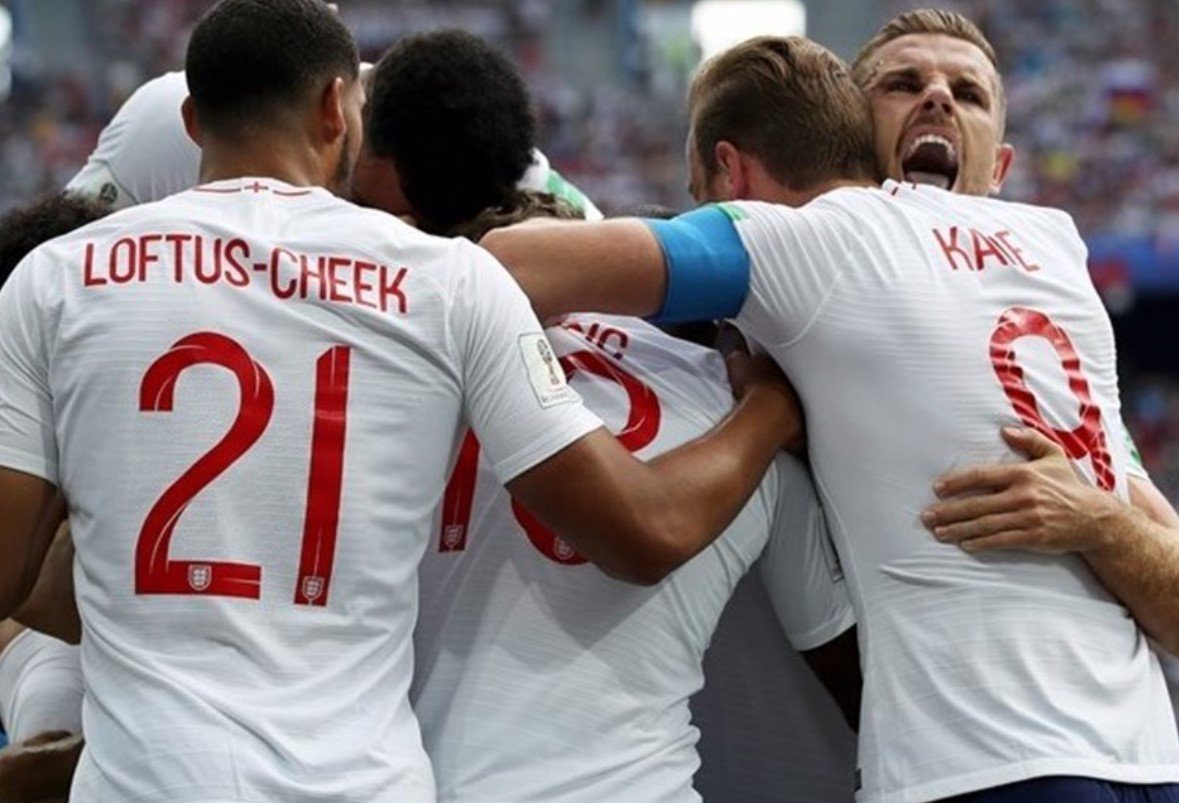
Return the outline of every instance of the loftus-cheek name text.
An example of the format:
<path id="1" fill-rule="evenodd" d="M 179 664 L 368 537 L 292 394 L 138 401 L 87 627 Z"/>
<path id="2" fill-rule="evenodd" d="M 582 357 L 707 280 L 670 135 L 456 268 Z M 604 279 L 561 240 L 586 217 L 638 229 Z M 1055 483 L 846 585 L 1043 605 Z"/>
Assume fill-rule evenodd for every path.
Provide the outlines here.
<path id="1" fill-rule="evenodd" d="M 280 300 L 311 299 L 360 306 L 382 311 L 408 314 L 408 302 L 401 285 L 409 270 L 347 256 L 303 254 L 283 247 L 274 247 L 264 254 L 252 253 L 249 244 L 240 238 L 222 239 L 187 233 L 168 233 L 124 237 L 112 243 L 88 243 L 84 245 L 82 270 L 84 288 L 94 288 L 163 281 L 209 285 L 226 284 L 239 289 L 261 284 Z"/>

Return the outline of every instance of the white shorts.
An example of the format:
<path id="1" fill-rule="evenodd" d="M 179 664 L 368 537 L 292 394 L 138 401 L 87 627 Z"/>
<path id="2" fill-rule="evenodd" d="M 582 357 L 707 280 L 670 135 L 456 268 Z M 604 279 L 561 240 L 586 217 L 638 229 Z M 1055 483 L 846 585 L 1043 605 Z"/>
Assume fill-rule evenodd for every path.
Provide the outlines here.
<path id="1" fill-rule="evenodd" d="M 83 688 L 78 648 L 37 632 L 28 630 L 18 634 L 0 654 L 0 721 L 11 742 L 15 743 L 46 731 L 61 730 L 77 734 L 81 732 Z"/>

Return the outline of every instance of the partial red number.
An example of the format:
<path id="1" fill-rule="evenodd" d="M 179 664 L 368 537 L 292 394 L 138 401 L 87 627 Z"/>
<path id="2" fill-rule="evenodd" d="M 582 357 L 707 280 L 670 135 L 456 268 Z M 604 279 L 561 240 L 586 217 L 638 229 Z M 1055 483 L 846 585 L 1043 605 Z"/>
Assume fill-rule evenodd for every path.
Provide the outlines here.
<path id="1" fill-rule="evenodd" d="M 578 370 L 615 382 L 625 390 L 629 404 L 628 419 L 617 437 L 628 450 L 634 452 L 650 444 L 658 434 L 661 421 L 661 410 L 658 398 L 648 386 L 595 351 L 583 350 L 561 358 L 560 363 L 568 378 L 572 379 Z M 473 433 L 467 432 L 444 496 L 439 552 L 460 551 L 465 549 L 474 493 L 479 450 L 479 444 Z M 564 565 L 584 564 L 587 560 L 541 523 L 521 505 L 513 500 L 511 509 L 532 545 L 546 558 Z"/>
<path id="2" fill-rule="evenodd" d="M 990 340 L 990 356 L 994 370 L 1016 413 L 1025 424 L 1056 441 L 1073 460 L 1090 459 L 1098 485 L 1105 490 L 1114 490 L 1116 478 L 1102 423 L 1101 409 L 1093 402 L 1089 384 L 1081 369 L 1080 359 L 1068 335 L 1044 313 L 1027 308 L 1013 307 L 1002 313 Z M 1056 428 L 1046 421 L 1017 361 L 1013 344 L 1022 337 L 1038 337 L 1047 341 L 1055 351 L 1068 378 L 1068 384 L 1079 405 L 1079 425 L 1071 429 Z"/>
<path id="3" fill-rule="evenodd" d="M 211 364 L 229 369 L 239 382 L 240 396 L 238 413 L 227 434 L 166 489 L 147 514 L 137 540 L 135 566 L 135 586 L 137 594 L 194 594 L 259 599 L 263 567 L 253 564 L 208 560 L 173 560 L 169 558 L 170 543 L 177 523 L 191 501 L 253 446 L 269 425 L 274 406 L 274 389 L 269 375 L 238 342 L 218 333 L 200 332 L 181 339 L 147 369 L 140 386 L 140 410 L 146 412 L 172 412 L 176 383 L 183 372 L 194 365 Z M 336 545 L 342 477 L 350 349 L 337 345 L 318 359 L 315 409 L 305 522 L 295 600 L 296 604 L 326 605 Z"/>

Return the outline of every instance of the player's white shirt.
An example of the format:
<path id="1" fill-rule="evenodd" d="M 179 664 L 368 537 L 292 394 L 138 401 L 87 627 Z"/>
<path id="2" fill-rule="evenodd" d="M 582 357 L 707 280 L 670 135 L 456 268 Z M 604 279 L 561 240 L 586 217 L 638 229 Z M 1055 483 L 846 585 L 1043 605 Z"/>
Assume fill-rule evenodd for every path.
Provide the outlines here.
<path id="1" fill-rule="evenodd" d="M 826 194 L 799 211 L 766 204 L 726 205 L 752 261 L 751 285 L 737 324 L 771 352 L 794 380 L 806 408 L 812 467 L 855 604 L 865 678 L 859 759 L 864 801 L 924 801 L 1044 775 L 1077 775 L 1129 782 L 1179 782 L 1179 743 L 1159 663 L 1128 612 L 1110 596 L 1079 558 L 1002 551 L 974 556 L 936 541 L 918 520 L 936 476 L 960 464 L 1017 458 L 1001 443 L 1000 427 L 1025 420 L 1076 432 L 1078 467 L 1124 497 L 1129 457 L 1124 439 L 1098 428 L 1120 416 L 1112 330 L 1086 271 L 1086 249 L 1064 212 L 888 183 L 881 189 L 841 189 Z"/>
<path id="2" fill-rule="evenodd" d="M 479 432 L 498 478 L 505 482 L 600 425 L 565 384 L 524 295 L 491 257 L 468 242 L 428 237 L 377 211 L 359 209 L 319 189 L 296 188 L 266 178 L 220 182 L 113 215 L 38 249 L 18 267 L 0 295 L 0 464 L 48 479 L 65 489 L 77 555 L 75 582 L 83 625 L 86 749 L 71 798 L 80 801 L 434 801 L 433 778 L 408 701 L 417 596 L 416 573 L 464 418 Z"/>
<path id="3" fill-rule="evenodd" d="M 86 165 L 68 183 L 66 189 L 108 202 L 116 209 L 158 200 L 196 185 L 199 181 L 200 150 L 186 133 L 180 108 L 188 93 L 185 72 L 168 72 L 146 82 L 131 94 L 100 134 L 98 142 Z M 585 195 L 552 168 L 546 156 L 534 149 L 532 163 L 519 183 L 521 188 L 554 194 L 569 202 L 592 220 L 602 219 L 601 213 Z"/>
<path id="4" fill-rule="evenodd" d="M 705 801 L 728 803 L 839 803 L 853 800 L 856 740 L 835 702 L 793 646 L 782 638 L 782 629 L 766 590 L 766 578 L 756 569 L 764 564 L 764 556 L 750 573 L 741 579 L 724 611 L 704 659 L 705 686 L 691 699 L 692 721 L 700 730 L 699 752 L 701 763 L 694 785 Z M 787 557 L 798 560 L 796 552 Z"/>
<path id="5" fill-rule="evenodd" d="M 640 588 L 612 580 L 522 514 L 514 512 L 507 494 L 470 452 L 452 480 L 434 542 L 421 564 L 421 615 L 416 635 L 417 667 L 411 698 L 437 775 L 440 800 L 450 803 L 569 803 L 699 801 L 692 787 L 698 731 L 691 725 L 687 698 L 702 686 L 701 658 L 732 589 L 758 556 L 772 527 L 780 558 L 772 561 L 776 592 L 789 612 L 784 627 L 804 648 L 828 641 L 851 624 L 851 610 L 841 584 L 832 579 L 824 551 L 825 527 L 808 475 L 796 460 L 782 456 L 733 525 L 711 546 L 656 587 Z M 733 400 L 718 353 L 675 339 L 637 319 L 576 315 L 548 331 L 550 341 L 583 399 L 639 457 L 651 457 L 704 433 L 730 409 Z"/>
<path id="6" fill-rule="evenodd" d="M 77 647 L 32 630 L 24 630 L 13 637 L 0 654 L 0 721 L 11 743 L 17 743 L 43 732 L 64 730 L 75 734 L 81 732 L 81 716 L 83 688 Z"/>
<path id="7" fill-rule="evenodd" d="M 170 72 L 148 81 L 133 92 L 102 131 L 94 151 L 81 171 L 67 184 L 66 189 L 108 202 L 117 210 L 157 200 L 195 186 L 199 181 L 200 150 L 186 133 L 180 108 L 188 93 L 185 72 Z"/>

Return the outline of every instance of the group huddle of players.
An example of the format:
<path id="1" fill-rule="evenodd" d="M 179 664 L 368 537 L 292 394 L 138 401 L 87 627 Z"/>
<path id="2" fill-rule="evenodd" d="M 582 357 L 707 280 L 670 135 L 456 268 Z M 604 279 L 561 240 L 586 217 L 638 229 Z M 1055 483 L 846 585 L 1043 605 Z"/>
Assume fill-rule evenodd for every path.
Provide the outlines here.
<path id="1" fill-rule="evenodd" d="M 604 219 L 539 153 L 527 91 L 510 63 L 483 41 L 456 30 L 408 37 L 367 67 L 338 16 L 318 0 L 220 0 L 194 28 L 184 70 L 151 80 L 126 101 L 67 190 L 0 218 L 0 440 L 0 709 L 12 746 L 0 752 L 0 800 L 167 801 L 653 802 L 658 801 L 1179 801 L 1179 736 L 1157 654 L 1179 649 L 1179 519 L 1138 465 L 1120 416 L 1112 329 L 1087 274 L 1084 246 L 1065 212 L 994 200 L 1014 157 L 1002 139 L 1005 103 L 993 51 L 973 23 L 950 11 L 916 10 L 888 22 L 849 67 L 815 43 L 799 38 L 754 38 L 704 63 L 690 90 L 689 191 L 704 207 L 669 219 Z M 721 357 L 719 319 L 729 319 L 746 347 Z"/>

